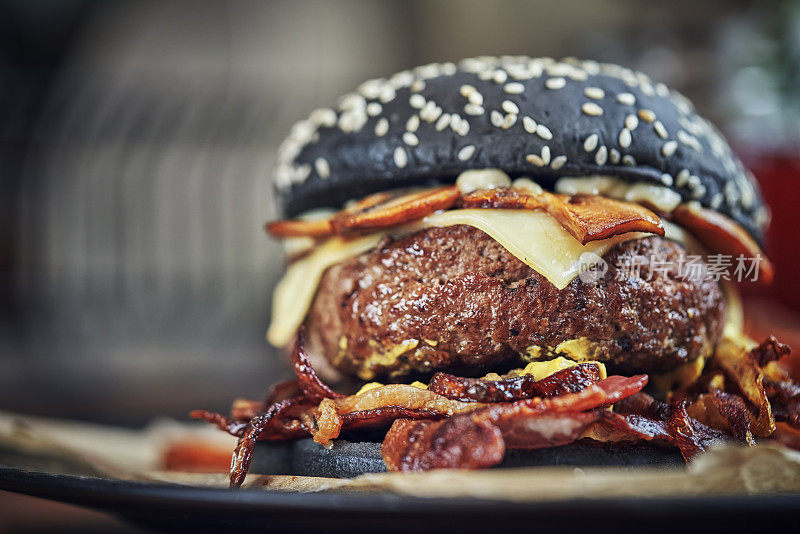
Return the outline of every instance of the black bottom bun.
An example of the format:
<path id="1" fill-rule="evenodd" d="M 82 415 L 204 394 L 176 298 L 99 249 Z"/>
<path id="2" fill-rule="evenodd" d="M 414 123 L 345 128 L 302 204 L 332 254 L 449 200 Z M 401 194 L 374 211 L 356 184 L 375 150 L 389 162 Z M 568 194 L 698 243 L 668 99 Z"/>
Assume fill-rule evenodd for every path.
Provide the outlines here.
<path id="1" fill-rule="evenodd" d="M 350 478 L 367 473 L 386 472 L 386 467 L 380 454 L 381 442 L 365 441 L 354 442 L 337 440 L 331 449 L 326 449 L 309 439 L 285 442 L 258 442 L 249 472 L 261 474 L 275 474 L 339 478 Z M 678 449 L 660 447 L 644 444 L 613 445 L 584 440 L 568 445 L 545 449 L 508 451 L 499 468 L 539 466 L 606 467 L 670 467 L 684 465 L 684 461 Z"/>

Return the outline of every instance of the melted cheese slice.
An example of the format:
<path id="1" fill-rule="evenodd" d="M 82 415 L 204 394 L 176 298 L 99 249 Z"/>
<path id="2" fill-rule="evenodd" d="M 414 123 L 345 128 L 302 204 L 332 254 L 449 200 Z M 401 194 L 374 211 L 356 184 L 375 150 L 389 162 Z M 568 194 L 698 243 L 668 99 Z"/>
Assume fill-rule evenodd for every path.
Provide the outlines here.
<path id="1" fill-rule="evenodd" d="M 582 262 L 580 257 L 587 252 L 600 257 L 617 243 L 649 235 L 633 232 L 603 240 L 595 241 L 583 245 L 563 228 L 554 218 L 545 212 L 524 210 L 480 209 L 461 209 L 447 211 L 431 215 L 422 221 L 425 226 L 438 226 L 467 225 L 482 230 L 502 245 L 512 254 L 543 276 L 559 289 L 564 289 L 581 271 L 590 267 L 592 263 L 586 263 L 586 256 Z"/>
<path id="2" fill-rule="evenodd" d="M 416 223 L 397 229 L 392 233 L 408 233 L 422 228 L 467 225 L 482 230 L 502 245 L 512 254 L 543 276 L 559 289 L 563 289 L 583 270 L 593 265 L 585 259 L 600 257 L 618 243 L 647 236 L 647 234 L 633 232 L 583 245 L 566 231 L 556 220 L 546 213 L 537 211 L 492 209 L 456 209 L 433 214 Z M 340 237 L 331 238 L 305 257 L 289 265 L 284 276 L 278 284 L 273 296 L 272 311 L 272 322 L 267 333 L 267 339 L 273 346 L 282 347 L 288 344 L 303 321 L 312 302 L 322 275 L 328 267 L 375 247 L 386 232 L 381 232 L 346 241 Z"/>
<path id="3" fill-rule="evenodd" d="M 384 234 L 376 233 L 353 240 L 345 240 L 338 236 L 329 239 L 306 256 L 290 264 L 284 275 L 278 283 L 273 293 L 271 323 L 267 332 L 267 339 L 273 346 L 283 347 L 289 344 L 298 328 L 302 323 L 311 305 L 321 278 L 327 268 L 371 249 L 375 247 Z"/>

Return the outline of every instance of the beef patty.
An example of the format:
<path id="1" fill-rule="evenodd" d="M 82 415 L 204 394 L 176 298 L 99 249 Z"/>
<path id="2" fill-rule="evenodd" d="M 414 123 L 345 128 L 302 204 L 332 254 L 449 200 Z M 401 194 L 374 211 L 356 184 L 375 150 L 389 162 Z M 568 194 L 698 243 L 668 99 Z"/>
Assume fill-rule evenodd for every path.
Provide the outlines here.
<path id="1" fill-rule="evenodd" d="M 679 276 L 677 264 L 687 253 L 681 245 L 656 236 L 620 243 L 603 257 L 610 267 L 603 277 L 588 283 L 577 278 L 561 291 L 482 231 L 468 226 L 432 228 L 397 238 L 385 238 L 375 249 L 329 268 L 324 275 L 306 321 L 309 345 L 342 372 L 365 379 L 397 379 L 409 373 L 442 370 L 475 374 L 533 358 L 550 358 L 559 353 L 574 354 L 577 349 L 607 363 L 610 370 L 629 373 L 667 371 L 685 362 L 709 355 L 721 334 L 724 321 L 723 295 L 715 280 Z M 640 270 L 620 266 L 638 264 Z"/>

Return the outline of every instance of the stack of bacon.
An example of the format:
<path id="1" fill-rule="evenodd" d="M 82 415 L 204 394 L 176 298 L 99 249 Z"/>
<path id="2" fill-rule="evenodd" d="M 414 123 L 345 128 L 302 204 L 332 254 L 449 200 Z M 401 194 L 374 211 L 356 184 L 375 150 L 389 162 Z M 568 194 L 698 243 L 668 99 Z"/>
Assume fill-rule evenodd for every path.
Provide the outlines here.
<path id="1" fill-rule="evenodd" d="M 724 340 L 703 375 L 689 387 L 672 393 L 667 404 L 641 391 L 648 382 L 647 375 L 601 377 L 600 367 L 589 362 L 564 369 L 538 381 L 528 375 L 485 379 L 463 378 L 444 373 L 434 375 L 427 389 L 411 385 L 396 384 L 381 386 L 348 396 L 333 391 L 318 378 L 305 351 L 301 328 L 294 347 L 293 364 L 298 379 L 276 385 L 264 402 L 237 400 L 229 417 L 199 410 L 192 413 L 192 417 L 206 420 L 239 438 L 231 463 L 230 479 L 232 488 L 243 484 L 257 440 L 286 440 L 310 436 L 324 446 L 344 431 L 356 428 L 391 426 L 383 441 L 382 456 L 388 468 L 394 471 L 428 470 L 438 468 L 483 468 L 500 464 L 506 450 L 556 447 L 584 438 L 609 443 L 637 440 L 678 448 L 688 461 L 711 444 L 723 441 L 736 441 L 753 446 L 754 438 L 772 435 L 777 420 L 800 428 L 800 388 L 773 363 L 790 350 L 772 337 L 749 352 L 731 340 Z"/>

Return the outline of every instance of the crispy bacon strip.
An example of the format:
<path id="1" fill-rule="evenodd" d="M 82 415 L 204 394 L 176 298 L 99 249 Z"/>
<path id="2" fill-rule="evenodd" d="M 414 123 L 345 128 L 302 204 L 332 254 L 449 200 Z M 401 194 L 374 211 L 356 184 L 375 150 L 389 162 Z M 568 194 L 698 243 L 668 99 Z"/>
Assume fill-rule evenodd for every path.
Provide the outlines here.
<path id="1" fill-rule="evenodd" d="M 395 421 L 385 438 L 381 450 L 384 461 L 390 471 L 420 471 L 442 468 L 476 469 L 494 466 L 502 462 L 506 449 L 533 449 L 553 447 L 571 443 L 580 437 L 586 428 L 600 417 L 600 409 L 587 412 L 562 412 L 555 414 L 537 413 L 515 414 L 505 417 L 495 412 L 489 415 L 478 412 L 458 415 L 439 421 L 416 421 L 401 419 Z"/>
<path id="2" fill-rule="evenodd" d="M 769 437 L 775 430 L 775 422 L 771 406 L 763 385 L 763 374 L 757 362 L 754 352 L 746 350 L 740 343 L 728 338 L 723 338 L 718 345 L 711 363 L 719 368 L 736 389 L 731 392 L 740 394 L 758 413 L 751 415 L 751 428 L 754 436 Z"/>
<path id="3" fill-rule="evenodd" d="M 212 412 L 205 410 L 195 410 L 190 413 L 190 418 L 197 420 L 203 420 L 234 436 L 239 436 L 247 424 L 235 420 L 217 413 Z"/>
<path id="4" fill-rule="evenodd" d="M 556 195 L 545 191 L 535 194 L 528 193 L 520 190 L 498 188 L 477 191 L 460 197 L 460 206 L 466 208 L 523 209 L 545 211 L 555 218 L 569 233 L 583 244 L 634 231 L 650 233 L 663 236 L 665 231 L 661 219 L 649 209 L 635 203 L 616 200 L 597 195 Z"/>
<path id="5" fill-rule="evenodd" d="M 687 402 L 686 408 L 688 415 L 697 420 L 716 429 L 729 431 L 736 440 L 752 446 L 756 444 L 751 431 L 751 420 L 750 413 L 743 399 L 738 395 L 722 391 L 713 391 L 699 395 L 696 399 Z"/>
<path id="6" fill-rule="evenodd" d="M 759 345 L 750 351 L 758 366 L 762 367 L 766 366 L 769 362 L 777 361 L 784 356 L 789 355 L 791 352 L 789 345 L 779 342 L 774 336 L 770 336 L 759 344 Z"/>
<path id="7" fill-rule="evenodd" d="M 230 477 L 230 488 L 239 488 L 244 480 L 251 461 L 255 444 L 264 430 L 268 428 L 272 420 L 291 407 L 303 401 L 302 397 L 293 399 L 287 399 L 269 406 L 264 413 L 256 417 L 247 423 L 240 437 L 231 460 Z"/>
<path id="8" fill-rule="evenodd" d="M 764 387 L 767 395 L 770 400 L 775 418 L 779 421 L 788 423 L 792 427 L 800 429 L 800 385 L 790 379 L 782 380 L 775 380 L 765 377 L 764 380 Z"/>
<path id="9" fill-rule="evenodd" d="M 334 216 L 331 220 L 331 224 L 336 232 L 345 232 L 373 230 L 395 226 L 411 221 L 420 219 L 436 211 L 452 208 L 459 199 L 459 190 L 454 186 L 446 186 L 423 191 L 411 193 L 389 200 L 371 205 L 367 209 L 354 213 L 345 211 Z"/>
<path id="10" fill-rule="evenodd" d="M 275 220 L 264 225 L 265 231 L 274 236 L 283 238 L 298 237 L 326 237 L 334 234 L 335 232 L 333 225 L 330 219 L 306 220 L 302 219 Z"/>
<path id="11" fill-rule="evenodd" d="M 299 396 L 303 392 L 298 379 L 293 379 L 279 382 L 270 387 L 263 404 L 271 404 L 285 399 Z"/>
<path id="12" fill-rule="evenodd" d="M 493 466 L 501 462 L 505 453 L 505 444 L 500 429 L 489 422 L 477 422 L 468 417 L 459 416 L 454 418 L 438 422 L 403 419 L 396 420 L 384 439 L 381 450 L 384 462 L 390 471 L 425 471 L 438 468 L 456 468 L 475 469 Z"/>
<path id="13" fill-rule="evenodd" d="M 382 455 L 389 470 L 424 470 L 436 468 L 464 468 L 471 469 L 491 466 L 501 462 L 505 448 L 533 449 L 563 445 L 578 439 L 589 425 L 599 419 L 601 411 L 597 409 L 639 392 L 648 380 L 645 375 L 628 378 L 615 376 L 595 383 L 580 391 L 555 397 L 526 399 L 512 403 L 493 404 L 469 413 L 461 413 L 438 422 L 401 420 L 396 422 L 388 432 L 382 448 Z"/>
<path id="14" fill-rule="evenodd" d="M 327 237 L 336 233 L 333 217 L 324 219 L 310 220 L 298 219 L 271 221 L 264 226 L 265 230 L 273 236 L 282 238 L 297 237 L 312 237 L 316 238 Z M 341 210 L 336 216 L 340 218 L 357 215 L 392 198 L 392 194 L 388 192 L 380 192 L 368 196 Z"/>
<path id="15" fill-rule="evenodd" d="M 484 404 L 473 402 L 461 402 L 452 400 L 428 390 L 408 385 L 394 384 L 372 389 L 356 395 L 334 399 L 323 399 L 312 415 L 314 422 L 312 433 L 315 441 L 324 445 L 339 435 L 346 422 L 362 419 L 370 419 L 372 415 L 354 415 L 355 413 L 390 414 L 395 410 L 401 418 L 406 414 L 418 414 L 420 418 L 446 417 L 480 408 Z"/>
<path id="16" fill-rule="evenodd" d="M 428 387 L 429 390 L 454 400 L 469 402 L 482 402 L 486 403 L 507 402 L 535 397 L 548 397 L 577 392 L 600 380 L 600 368 L 594 364 L 581 364 L 559 371 L 538 381 L 529 375 L 499 380 L 464 378 L 441 372 L 433 376 Z"/>
<path id="17" fill-rule="evenodd" d="M 343 209 L 336 215 L 357 215 L 390 200 L 397 195 L 387 191 L 372 194 L 359 200 L 354 202 Z"/>
<path id="18" fill-rule="evenodd" d="M 597 424 L 593 425 L 583 436 L 604 442 L 614 442 L 638 439 L 678 447 L 687 462 L 711 444 L 721 440 L 723 436 L 722 432 L 711 428 L 691 418 L 686 411 L 685 400 L 681 400 L 669 405 L 656 400 L 644 393 L 639 393 L 615 405 L 614 411 L 603 411 Z"/>
<path id="19" fill-rule="evenodd" d="M 342 415 L 343 428 L 349 429 L 387 425 L 392 422 L 398 419 L 433 420 L 441 419 L 446 416 L 440 412 L 433 410 L 409 408 L 397 406 L 389 406 L 385 407 L 353 412 Z"/>
<path id="20" fill-rule="evenodd" d="M 297 403 L 281 412 L 280 416 L 272 418 L 259 436 L 258 440 L 287 440 L 307 437 L 310 433 L 309 427 L 303 421 L 305 414 L 309 413 L 317 405 L 305 403 Z M 191 418 L 205 421 L 236 437 L 241 437 L 249 421 L 257 417 L 266 410 L 268 405 L 254 401 L 240 401 L 235 402 L 231 417 L 227 417 L 220 414 L 204 410 L 195 410 L 190 413 Z M 244 408 L 243 402 L 248 403 L 248 407 Z M 257 405 L 259 410 L 251 408 Z"/>
<path id="21" fill-rule="evenodd" d="M 292 361 L 294 370 L 299 382 L 299 386 L 308 399 L 340 398 L 345 395 L 335 392 L 318 377 L 305 350 L 304 335 L 304 326 L 301 326 L 298 331 L 295 342 Z"/>
<path id="22" fill-rule="evenodd" d="M 759 268 L 761 279 L 766 284 L 770 284 L 774 277 L 774 269 L 771 263 L 766 257 L 759 246 L 741 226 L 731 219 L 717 211 L 705 208 L 696 203 L 680 204 L 671 214 L 672 219 L 692 234 L 709 250 L 715 253 L 731 255 L 735 258 L 741 255 L 748 258 L 761 258 Z"/>

